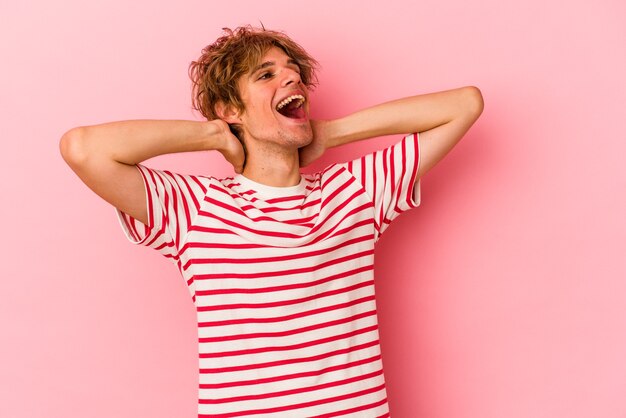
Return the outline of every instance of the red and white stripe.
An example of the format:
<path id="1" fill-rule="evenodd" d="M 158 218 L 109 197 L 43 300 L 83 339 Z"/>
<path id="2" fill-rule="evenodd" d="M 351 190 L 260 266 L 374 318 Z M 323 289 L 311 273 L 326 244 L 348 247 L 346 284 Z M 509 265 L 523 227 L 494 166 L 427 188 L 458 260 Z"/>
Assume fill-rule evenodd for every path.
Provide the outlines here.
<path id="1" fill-rule="evenodd" d="M 333 164 L 315 174 L 302 175 L 300 185 L 284 188 L 260 185 L 240 175 L 221 179 L 208 176 L 182 175 L 138 165 L 146 186 L 149 226 L 117 210 L 123 230 L 131 242 L 154 248 L 177 265 L 187 284 L 197 311 L 200 379 L 198 417 L 389 417 L 379 338 L 374 285 L 374 246 L 391 221 L 401 213 L 420 204 L 419 182 L 416 176 L 419 163 L 418 133 L 413 133 L 390 147 L 341 164 Z"/>

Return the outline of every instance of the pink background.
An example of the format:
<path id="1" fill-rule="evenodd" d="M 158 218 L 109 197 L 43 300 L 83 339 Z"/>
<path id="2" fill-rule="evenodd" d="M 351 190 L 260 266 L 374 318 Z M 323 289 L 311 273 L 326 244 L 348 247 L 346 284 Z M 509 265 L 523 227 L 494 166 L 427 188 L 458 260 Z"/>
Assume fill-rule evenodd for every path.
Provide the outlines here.
<path id="1" fill-rule="evenodd" d="M 557 418 L 626 418 L 626 176 L 623 165 L 626 148 L 626 46 L 625 3 L 617 0 L 560 2 L 528 1 L 386 1 L 368 5 L 362 1 L 168 2 L 111 0 L 98 2 L 44 0 L 0 3 L 0 69 L 2 216 L 3 224 L 0 318 L 0 417 L 191 418 L 197 413 L 197 347 L 195 313 L 187 289 L 174 267 L 154 251 L 126 243 L 112 208 L 85 187 L 60 158 L 58 140 L 71 127 L 125 119 L 202 119 L 191 110 L 187 64 L 226 27 L 249 23 L 287 32 L 321 61 L 320 86 L 311 98 L 314 118 L 333 118 L 395 98 L 471 85 L 480 87 L 485 101 L 485 112 L 457 147 L 422 180 L 422 205 L 402 215 L 381 239 L 376 251 L 376 281 L 383 354 L 392 416 L 396 418 Z M 148 164 L 183 172 L 227 176 L 234 172 L 218 152 L 159 157 Z M 332 149 L 304 173 L 388 146 L 401 137 L 376 138 Z"/>

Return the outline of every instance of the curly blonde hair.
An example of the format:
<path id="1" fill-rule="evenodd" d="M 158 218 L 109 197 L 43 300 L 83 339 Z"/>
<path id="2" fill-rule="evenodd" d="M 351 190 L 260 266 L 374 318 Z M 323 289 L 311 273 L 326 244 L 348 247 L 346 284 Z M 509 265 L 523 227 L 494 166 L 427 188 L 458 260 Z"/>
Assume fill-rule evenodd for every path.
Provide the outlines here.
<path id="1" fill-rule="evenodd" d="M 283 49 L 288 56 L 293 59 L 300 68 L 301 81 L 309 88 L 314 88 L 317 84 L 316 69 L 320 64 L 299 45 L 282 32 L 253 27 L 247 24 L 232 30 L 228 28 L 221 28 L 225 33 L 213 43 L 205 47 L 197 61 L 192 61 L 189 67 L 189 75 L 192 81 L 192 104 L 194 109 L 198 111 L 209 121 L 218 118 L 214 107 L 220 100 L 226 105 L 231 105 L 241 113 L 245 113 L 245 106 L 241 98 L 238 86 L 238 81 L 240 77 L 250 72 L 259 62 L 267 51 L 274 46 Z M 242 134 L 238 126 L 229 125 L 233 133 L 242 141 Z"/>

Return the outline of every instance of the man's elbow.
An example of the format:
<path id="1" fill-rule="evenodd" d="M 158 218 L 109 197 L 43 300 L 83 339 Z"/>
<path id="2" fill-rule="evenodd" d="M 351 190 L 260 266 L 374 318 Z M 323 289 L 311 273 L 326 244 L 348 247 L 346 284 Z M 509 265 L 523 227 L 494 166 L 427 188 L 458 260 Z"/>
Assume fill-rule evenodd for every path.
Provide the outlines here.
<path id="1" fill-rule="evenodd" d="M 86 155 L 83 144 L 83 136 L 81 126 L 76 128 L 73 128 L 68 131 L 61 137 L 59 145 L 61 155 L 68 165 L 72 167 L 79 165 L 86 160 Z"/>
<path id="2" fill-rule="evenodd" d="M 479 88 L 475 86 L 468 86 L 466 88 L 468 95 L 468 110 L 477 118 L 482 114 L 484 107 L 484 102 L 482 94 Z"/>

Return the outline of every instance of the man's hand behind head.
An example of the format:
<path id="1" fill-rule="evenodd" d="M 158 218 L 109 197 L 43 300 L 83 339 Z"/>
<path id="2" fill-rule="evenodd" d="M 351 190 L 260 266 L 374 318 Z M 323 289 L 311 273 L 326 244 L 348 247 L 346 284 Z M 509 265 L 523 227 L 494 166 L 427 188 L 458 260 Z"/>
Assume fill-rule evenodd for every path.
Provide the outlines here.
<path id="1" fill-rule="evenodd" d="M 228 123 L 220 119 L 216 119 L 208 122 L 213 124 L 218 128 L 219 146 L 217 149 L 224 157 L 227 161 L 233 165 L 235 172 L 239 174 L 243 172 L 246 158 L 244 147 L 240 141 L 231 131 Z"/>

